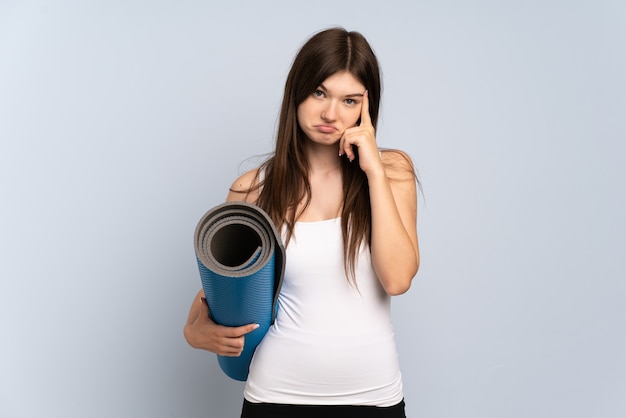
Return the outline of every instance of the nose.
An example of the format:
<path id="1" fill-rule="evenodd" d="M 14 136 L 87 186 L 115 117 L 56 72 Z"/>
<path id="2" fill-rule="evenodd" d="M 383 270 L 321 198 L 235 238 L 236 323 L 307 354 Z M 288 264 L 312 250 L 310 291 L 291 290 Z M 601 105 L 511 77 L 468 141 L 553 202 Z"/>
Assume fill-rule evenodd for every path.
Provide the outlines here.
<path id="1" fill-rule="evenodd" d="M 326 105 L 321 114 L 322 119 L 326 121 L 333 121 L 337 119 L 337 105 L 334 100 L 329 100 L 326 104 Z"/>

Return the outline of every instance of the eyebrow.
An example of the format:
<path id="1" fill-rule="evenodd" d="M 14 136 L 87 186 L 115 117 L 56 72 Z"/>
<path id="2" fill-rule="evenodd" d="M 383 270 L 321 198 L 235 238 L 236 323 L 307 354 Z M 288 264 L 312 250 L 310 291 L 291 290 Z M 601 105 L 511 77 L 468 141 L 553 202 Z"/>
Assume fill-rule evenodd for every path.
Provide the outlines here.
<path id="1" fill-rule="evenodd" d="M 351 93 L 353 94 L 348 94 L 343 97 L 349 98 L 356 97 L 363 97 L 364 95 L 364 93 Z M 322 83 L 318 88 L 324 91 L 324 92 L 328 92 L 328 90 Z"/>

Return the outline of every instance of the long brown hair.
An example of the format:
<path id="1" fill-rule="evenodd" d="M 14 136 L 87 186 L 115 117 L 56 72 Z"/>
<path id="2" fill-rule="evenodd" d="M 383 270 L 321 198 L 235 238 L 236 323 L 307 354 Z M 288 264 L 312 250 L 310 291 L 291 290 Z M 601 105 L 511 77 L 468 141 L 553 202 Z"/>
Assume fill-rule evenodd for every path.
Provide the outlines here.
<path id="1" fill-rule="evenodd" d="M 347 71 L 360 81 L 367 89 L 372 123 L 375 129 L 378 119 L 381 91 L 380 71 L 376 57 L 365 38 L 359 32 L 349 32 L 342 28 L 332 28 L 316 34 L 305 43 L 295 58 L 286 81 L 278 127 L 275 153 L 260 168 L 265 174 L 259 185 L 262 189 L 257 204 L 267 212 L 277 226 L 285 225 L 287 229 L 287 244 L 292 237 L 296 221 L 300 214 L 297 209 L 300 202 L 304 202 L 304 209 L 311 201 L 311 188 L 309 180 L 309 166 L 304 149 L 305 136 L 297 121 L 297 107 L 309 96 L 330 76 L 338 72 Z M 357 152 L 356 160 L 351 163 L 342 158 L 343 202 L 341 221 L 343 238 L 345 270 L 353 279 L 358 251 L 363 241 L 371 244 L 371 210 L 368 184 L 366 174 L 360 169 Z"/>

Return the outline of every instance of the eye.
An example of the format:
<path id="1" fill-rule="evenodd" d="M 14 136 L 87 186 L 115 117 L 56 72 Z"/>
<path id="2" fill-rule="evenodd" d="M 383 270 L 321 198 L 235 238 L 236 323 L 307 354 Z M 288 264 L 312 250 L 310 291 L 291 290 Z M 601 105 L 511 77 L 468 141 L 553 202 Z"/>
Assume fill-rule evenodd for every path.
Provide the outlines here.
<path id="1" fill-rule="evenodd" d="M 320 90 L 316 90 L 315 92 L 314 90 L 313 96 L 316 97 L 324 97 L 324 92 Z"/>
<path id="2" fill-rule="evenodd" d="M 346 101 L 344 101 L 346 104 L 351 106 L 357 104 L 357 102 L 353 99 L 348 99 L 350 98 L 344 100 Z"/>

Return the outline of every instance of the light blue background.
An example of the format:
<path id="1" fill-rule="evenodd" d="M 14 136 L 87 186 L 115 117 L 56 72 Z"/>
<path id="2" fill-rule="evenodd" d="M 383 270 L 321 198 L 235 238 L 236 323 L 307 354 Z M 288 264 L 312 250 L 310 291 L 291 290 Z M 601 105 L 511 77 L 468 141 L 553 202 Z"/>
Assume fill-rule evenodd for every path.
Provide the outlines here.
<path id="1" fill-rule="evenodd" d="M 187 347 L 181 332 L 191 300 L 200 285 L 191 242 L 194 226 L 204 212 L 222 201 L 233 178 L 256 162 L 247 157 L 270 152 L 284 80 L 292 58 L 302 42 L 319 29 L 338 24 L 365 34 L 379 56 L 384 74 L 383 112 L 378 136 L 381 146 L 402 148 L 413 156 L 425 188 L 420 211 L 421 269 L 410 292 L 394 299 L 394 313 L 409 416 L 435 418 L 626 417 L 626 230 L 625 226 L 626 80 L 626 3 L 622 1 L 457 1 L 247 1 L 5 1 L 0 8 L 0 417 L 238 417 L 242 386 L 221 374 L 214 355 Z"/>

